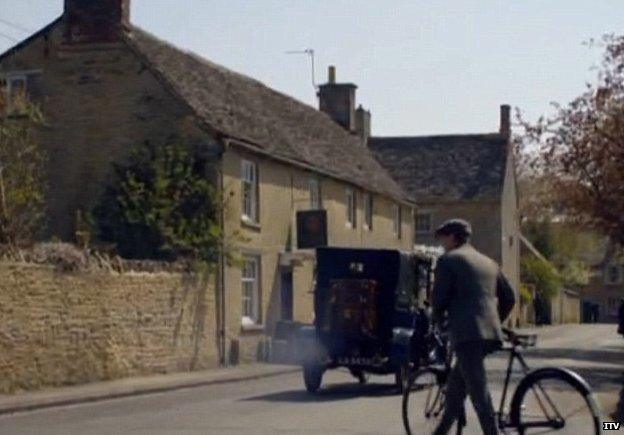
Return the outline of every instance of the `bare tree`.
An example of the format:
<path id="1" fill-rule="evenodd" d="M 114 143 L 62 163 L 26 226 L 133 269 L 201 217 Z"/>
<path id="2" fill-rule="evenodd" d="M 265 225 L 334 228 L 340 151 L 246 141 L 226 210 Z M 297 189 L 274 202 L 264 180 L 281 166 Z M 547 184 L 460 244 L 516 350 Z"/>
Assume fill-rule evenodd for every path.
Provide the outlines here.
<path id="1" fill-rule="evenodd" d="M 560 212 L 570 221 L 595 229 L 607 235 L 619 246 L 624 246 L 624 36 L 606 35 L 601 41 L 604 53 L 596 84 L 586 84 L 586 91 L 566 105 L 554 104 L 555 115 L 550 118 L 541 118 L 534 124 L 522 122 L 526 133 L 521 139 L 521 147 L 529 156 L 528 165 L 534 177 L 548 184 L 546 204 L 551 211 Z"/>

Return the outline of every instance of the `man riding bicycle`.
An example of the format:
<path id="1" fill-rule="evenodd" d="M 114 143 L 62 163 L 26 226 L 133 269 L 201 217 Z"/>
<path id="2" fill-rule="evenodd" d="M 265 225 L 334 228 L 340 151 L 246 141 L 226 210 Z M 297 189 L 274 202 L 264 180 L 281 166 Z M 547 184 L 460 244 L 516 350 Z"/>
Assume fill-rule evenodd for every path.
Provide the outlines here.
<path id="1" fill-rule="evenodd" d="M 447 315 L 451 344 L 456 356 L 456 361 L 448 380 L 447 395 L 443 417 L 433 434 L 439 435 L 447 434 L 455 421 L 463 412 L 466 395 L 470 397 L 479 419 L 482 430 L 485 435 L 499 434 L 498 427 L 488 387 L 484 361 L 486 355 L 502 347 L 503 337 L 500 323 L 507 318 L 516 302 L 515 293 L 495 262 L 475 249 L 470 243 L 472 232 L 470 224 L 463 219 L 453 219 L 446 222 L 435 231 L 435 237 L 444 246 L 445 254 L 438 260 L 432 297 L 433 320 L 439 323 Z"/>

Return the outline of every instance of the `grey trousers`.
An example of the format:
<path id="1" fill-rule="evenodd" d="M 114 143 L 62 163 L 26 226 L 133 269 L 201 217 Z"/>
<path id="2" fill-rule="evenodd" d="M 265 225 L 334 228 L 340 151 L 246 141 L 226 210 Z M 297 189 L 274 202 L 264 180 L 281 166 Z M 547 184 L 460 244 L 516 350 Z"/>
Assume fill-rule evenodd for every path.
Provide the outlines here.
<path id="1" fill-rule="evenodd" d="M 433 435 L 444 435 L 448 433 L 454 423 L 464 412 L 464 403 L 467 395 L 469 396 L 478 416 L 483 434 L 488 435 L 498 435 L 499 432 L 491 397 L 487 385 L 487 379 L 484 362 L 485 357 L 493 347 L 483 341 L 459 344 L 455 350 L 456 356 L 456 362 L 451 371 L 447 385 L 445 409 L 441 420 Z"/>

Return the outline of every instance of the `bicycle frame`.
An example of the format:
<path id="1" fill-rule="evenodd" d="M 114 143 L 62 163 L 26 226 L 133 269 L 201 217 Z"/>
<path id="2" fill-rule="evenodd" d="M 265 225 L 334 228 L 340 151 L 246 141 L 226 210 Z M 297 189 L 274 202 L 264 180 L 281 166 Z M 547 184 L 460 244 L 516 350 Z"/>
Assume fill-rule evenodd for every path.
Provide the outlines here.
<path id="1" fill-rule="evenodd" d="M 526 362 L 521 352 L 517 350 L 518 345 L 515 344 L 507 347 L 503 347 L 503 351 L 509 352 L 509 357 L 503 390 L 497 414 L 498 425 L 500 429 L 517 427 L 514 422 L 509 421 L 508 415 L 504 412 L 514 361 L 518 360 L 524 376 L 530 372 L 530 367 Z M 525 427 L 551 427 L 556 428 L 561 426 L 562 416 L 548 395 L 541 386 L 537 384 L 539 389 L 550 406 L 555 413 L 557 418 L 553 419 L 550 417 L 542 401 L 536 393 L 536 398 L 544 414 L 548 421 L 543 423 L 539 422 L 528 424 Z"/>
<path id="2" fill-rule="evenodd" d="M 499 428 L 511 427 L 507 419 L 507 416 L 504 412 L 509 385 L 513 368 L 514 360 L 518 360 L 522 369 L 524 376 L 530 371 L 529 367 L 521 353 L 517 351 L 517 346 L 513 345 L 508 347 L 503 347 L 503 351 L 509 352 L 509 356 L 505 378 L 503 390 L 497 414 Z"/>

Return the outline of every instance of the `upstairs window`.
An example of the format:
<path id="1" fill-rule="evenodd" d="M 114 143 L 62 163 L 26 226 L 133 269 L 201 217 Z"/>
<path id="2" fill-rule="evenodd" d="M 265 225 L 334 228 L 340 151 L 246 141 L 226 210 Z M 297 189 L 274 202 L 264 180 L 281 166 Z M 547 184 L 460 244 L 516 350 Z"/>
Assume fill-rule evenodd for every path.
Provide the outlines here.
<path id="1" fill-rule="evenodd" d="M 402 209 L 400 205 L 396 204 L 393 207 L 393 216 L 394 214 L 393 223 L 393 230 L 395 235 L 400 239 L 402 235 Z"/>
<path id="2" fill-rule="evenodd" d="M 432 218 L 431 213 L 427 212 L 417 212 L 415 218 L 415 230 L 417 234 L 430 234 L 432 230 Z"/>
<path id="3" fill-rule="evenodd" d="M 364 196 L 364 228 L 370 231 L 374 230 L 373 229 L 373 195 L 370 193 L 366 193 Z"/>
<path id="4" fill-rule="evenodd" d="M 27 76 L 23 74 L 13 74 L 0 78 L 0 112 L 7 114 L 15 114 L 16 112 L 20 112 L 20 108 L 24 108 L 27 96 Z"/>
<path id="5" fill-rule="evenodd" d="M 258 223 L 259 219 L 258 207 L 259 201 L 258 172 L 258 168 L 256 163 L 247 160 L 243 160 L 241 169 L 242 208 L 242 220 L 253 223 Z"/>
<path id="6" fill-rule="evenodd" d="M 346 188 L 346 205 L 347 215 L 346 217 L 347 221 L 346 223 L 349 228 L 356 228 L 357 224 L 356 219 L 357 215 L 356 214 L 357 207 L 356 194 L 353 188 Z"/>
<path id="7" fill-rule="evenodd" d="M 322 202 L 320 181 L 316 178 L 310 178 L 308 182 L 309 193 L 310 199 L 310 209 L 314 210 L 318 210 L 322 208 Z"/>

